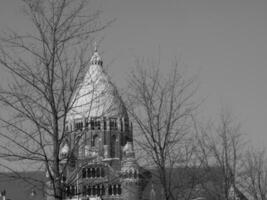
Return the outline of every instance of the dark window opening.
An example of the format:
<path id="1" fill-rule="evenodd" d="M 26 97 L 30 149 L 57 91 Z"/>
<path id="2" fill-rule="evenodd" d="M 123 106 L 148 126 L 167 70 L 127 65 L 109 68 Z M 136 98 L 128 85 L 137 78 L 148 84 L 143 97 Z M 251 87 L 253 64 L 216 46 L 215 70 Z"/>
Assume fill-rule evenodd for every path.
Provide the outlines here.
<path id="1" fill-rule="evenodd" d="M 121 189 L 121 185 L 119 183 L 118 188 L 118 194 L 121 195 L 122 190 Z"/>
<path id="2" fill-rule="evenodd" d="M 101 126 L 100 119 L 96 118 L 91 118 L 90 123 L 92 131 L 93 130 L 100 130 L 101 128 Z"/>
<path id="3" fill-rule="evenodd" d="M 86 120 L 85 127 L 88 128 L 89 124 L 88 120 L 87 122 Z"/>
<path id="4" fill-rule="evenodd" d="M 125 119 L 125 123 L 124 121 L 125 127 L 125 131 L 129 131 L 129 121 L 126 117 Z"/>
<path id="5" fill-rule="evenodd" d="M 84 168 L 82 171 L 82 177 L 84 178 L 88 178 L 105 177 L 105 171 L 103 167 L 93 167 L 91 168 Z"/>
<path id="6" fill-rule="evenodd" d="M 75 130 L 82 130 L 83 126 L 83 122 L 79 122 L 75 123 Z"/>
<path id="7" fill-rule="evenodd" d="M 112 187 L 113 186 L 109 185 L 108 192 L 109 195 L 112 195 Z"/>
<path id="8" fill-rule="evenodd" d="M 113 194 L 115 195 L 119 194 L 117 192 L 118 187 L 117 189 L 117 185 L 113 185 Z"/>
<path id="9" fill-rule="evenodd" d="M 84 167 L 82 170 L 82 178 L 86 178 L 87 173 L 86 175 L 86 169 Z"/>
<path id="10" fill-rule="evenodd" d="M 92 177 L 95 177 L 95 168 L 92 168 Z"/>
<path id="11" fill-rule="evenodd" d="M 97 196 L 100 196 L 101 192 L 100 189 L 100 185 L 98 185 L 97 188 Z"/>
<path id="12" fill-rule="evenodd" d="M 92 173 L 91 174 L 91 169 L 89 168 L 87 168 L 86 172 L 87 170 L 87 177 L 91 177 Z"/>
<path id="13" fill-rule="evenodd" d="M 91 187 L 89 185 L 87 188 L 87 195 L 89 195 L 90 197 L 91 193 Z"/>
<path id="14" fill-rule="evenodd" d="M 99 166 L 96 170 L 96 177 L 100 177 L 100 169 Z"/>
<path id="15" fill-rule="evenodd" d="M 95 197 L 96 194 L 96 190 L 95 186 L 93 186 L 92 193 Z"/>
<path id="16" fill-rule="evenodd" d="M 102 184 L 101 187 L 101 195 L 105 195 L 105 188 Z"/>
<path id="17" fill-rule="evenodd" d="M 104 130 L 106 130 L 106 124 L 107 126 L 106 119 L 106 118 L 104 118 Z"/>
<path id="18" fill-rule="evenodd" d="M 87 188 L 84 184 L 83 188 L 83 192 L 82 192 L 84 196 L 85 196 L 87 192 Z"/>
<path id="19" fill-rule="evenodd" d="M 110 118 L 110 130 L 117 130 L 117 119 L 115 118 Z"/>
<path id="20" fill-rule="evenodd" d="M 113 158 L 117 155 L 115 155 L 116 141 L 116 137 L 114 134 L 111 139 L 111 151 L 110 152 L 111 158 Z"/>
<path id="21" fill-rule="evenodd" d="M 101 177 L 105 177 L 105 172 L 104 168 L 101 168 Z"/>

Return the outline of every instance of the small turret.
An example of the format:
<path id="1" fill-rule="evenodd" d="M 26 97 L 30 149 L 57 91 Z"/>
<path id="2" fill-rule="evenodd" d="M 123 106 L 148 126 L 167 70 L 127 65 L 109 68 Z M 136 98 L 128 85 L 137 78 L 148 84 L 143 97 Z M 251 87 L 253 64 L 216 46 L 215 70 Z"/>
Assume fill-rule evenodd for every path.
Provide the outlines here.
<path id="1" fill-rule="evenodd" d="M 153 182 L 151 186 L 150 196 L 150 200 L 155 200 L 156 198 L 156 191 L 155 193 Z"/>
<path id="2" fill-rule="evenodd" d="M 70 149 L 68 144 L 66 142 L 60 150 L 60 157 L 63 158 L 63 159 L 68 157 Z"/>
<path id="3" fill-rule="evenodd" d="M 123 199 L 132 200 L 136 200 L 140 199 L 141 190 L 140 185 L 141 181 L 139 177 L 140 177 L 140 168 L 137 163 L 136 161 L 132 142 L 127 142 L 123 149 L 123 159 L 121 171 L 122 177 L 122 191 Z"/>

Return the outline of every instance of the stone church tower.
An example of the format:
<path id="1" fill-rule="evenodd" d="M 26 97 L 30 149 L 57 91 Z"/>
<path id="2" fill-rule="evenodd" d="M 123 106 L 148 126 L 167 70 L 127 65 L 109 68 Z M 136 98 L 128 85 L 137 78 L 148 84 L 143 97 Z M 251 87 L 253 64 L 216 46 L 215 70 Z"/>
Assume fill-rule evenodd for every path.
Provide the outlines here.
<path id="1" fill-rule="evenodd" d="M 107 200 L 111 199 L 132 200 L 136 200 L 141 199 L 143 189 L 146 182 L 146 177 L 142 174 L 148 174 L 143 169 L 139 167 L 136 161 L 133 144 L 133 130 L 124 104 L 116 88 L 103 68 L 103 62 L 96 49 L 90 61 L 90 66 L 86 73 L 82 82 L 74 95 L 73 107 L 69 112 L 67 118 L 68 126 L 67 124 L 68 136 L 64 144 L 61 149 L 61 156 L 64 164 L 64 157 L 69 158 L 67 162 L 67 167 L 64 168 L 65 172 L 65 181 L 66 187 L 65 192 L 65 199 L 103 199 Z"/>

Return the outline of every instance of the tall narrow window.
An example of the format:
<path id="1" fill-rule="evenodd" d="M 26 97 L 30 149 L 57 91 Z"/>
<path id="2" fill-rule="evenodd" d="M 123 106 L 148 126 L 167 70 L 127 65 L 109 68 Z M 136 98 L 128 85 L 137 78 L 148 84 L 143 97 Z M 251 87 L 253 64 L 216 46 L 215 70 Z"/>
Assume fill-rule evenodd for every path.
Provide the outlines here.
<path id="1" fill-rule="evenodd" d="M 125 130 L 128 131 L 129 131 L 129 119 L 127 118 L 126 117 L 124 122 L 125 126 Z"/>
<path id="2" fill-rule="evenodd" d="M 91 196 L 89 195 L 93 194 L 91 192 L 91 186 L 88 186 L 87 189 L 87 195 Z"/>
<path id="3" fill-rule="evenodd" d="M 87 188 L 85 184 L 83 187 L 83 193 L 82 191 L 83 195 L 84 196 L 85 196 L 87 191 Z"/>
<path id="4" fill-rule="evenodd" d="M 94 118 L 91 118 L 90 123 L 91 130 L 95 130 Z"/>
<path id="5" fill-rule="evenodd" d="M 100 168 L 98 166 L 96 169 L 96 177 L 100 177 Z"/>
<path id="6" fill-rule="evenodd" d="M 105 189 L 104 185 L 101 185 L 101 194 L 102 196 L 105 195 Z"/>
<path id="7" fill-rule="evenodd" d="M 100 196 L 101 195 L 101 191 L 99 190 L 101 190 L 100 185 L 97 185 L 97 196 Z"/>
<path id="8" fill-rule="evenodd" d="M 101 128 L 101 124 L 99 119 L 96 119 L 95 124 L 96 130 L 100 130 Z"/>
<path id="9" fill-rule="evenodd" d="M 122 190 L 121 189 L 121 185 L 119 183 L 118 188 L 118 194 L 121 195 Z"/>
<path id="10" fill-rule="evenodd" d="M 117 195 L 117 188 L 118 190 L 117 185 L 113 185 L 113 194 L 116 195 Z"/>
<path id="11" fill-rule="evenodd" d="M 95 172 L 95 168 L 92 168 L 92 177 L 95 178 L 96 173 Z"/>
<path id="12" fill-rule="evenodd" d="M 94 197 L 96 194 L 96 186 L 94 185 L 92 189 L 92 193 Z"/>
<path id="13" fill-rule="evenodd" d="M 91 169 L 92 168 L 87 168 L 87 178 L 90 178 L 92 176 Z"/>
<path id="14" fill-rule="evenodd" d="M 115 118 L 110 118 L 110 130 L 117 130 L 117 119 Z"/>
<path id="15" fill-rule="evenodd" d="M 108 190 L 108 194 L 111 195 L 112 195 L 112 187 L 113 186 L 109 185 Z"/>
<path id="16" fill-rule="evenodd" d="M 104 122 L 103 120 L 104 128 L 103 126 L 104 130 L 106 130 L 106 124 L 107 126 L 106 119 L 104 116 Z"/>
<path id="17" fill-rule="evenodd" d="M 103 167 L 101 167 L 101 177 L 105 177 L 105 171 Z"/>
<path id="18" fill-rule="evenodd" d="M 88 120 L 86 120 L 85 124 L 85 128 L 88 128 L 89 124 Z"/>
<path id="19" fill-rule="evenodd" d="M 86 168 L 83 168 L 82 171 L 82 178 L 86 178 Z"/>
<path id="20" fill-rule="evenodd" d="M 111 153 L 110 151 L 111 158 L 114 158 L 115 157 L 116 147 L 116 137 L 114 134 L 111 138 Z"/>

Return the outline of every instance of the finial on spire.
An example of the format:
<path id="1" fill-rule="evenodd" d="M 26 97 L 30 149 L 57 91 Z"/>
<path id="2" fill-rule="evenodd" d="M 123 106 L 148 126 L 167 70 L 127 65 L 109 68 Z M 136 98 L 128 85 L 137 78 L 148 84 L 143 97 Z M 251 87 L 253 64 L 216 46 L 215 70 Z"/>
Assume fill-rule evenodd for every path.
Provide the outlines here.
<path id="1" fill-rule="evenodd" d="M 97 52 L 97 42 L 95 40 L 94 45 L 94 52 Z"/>

